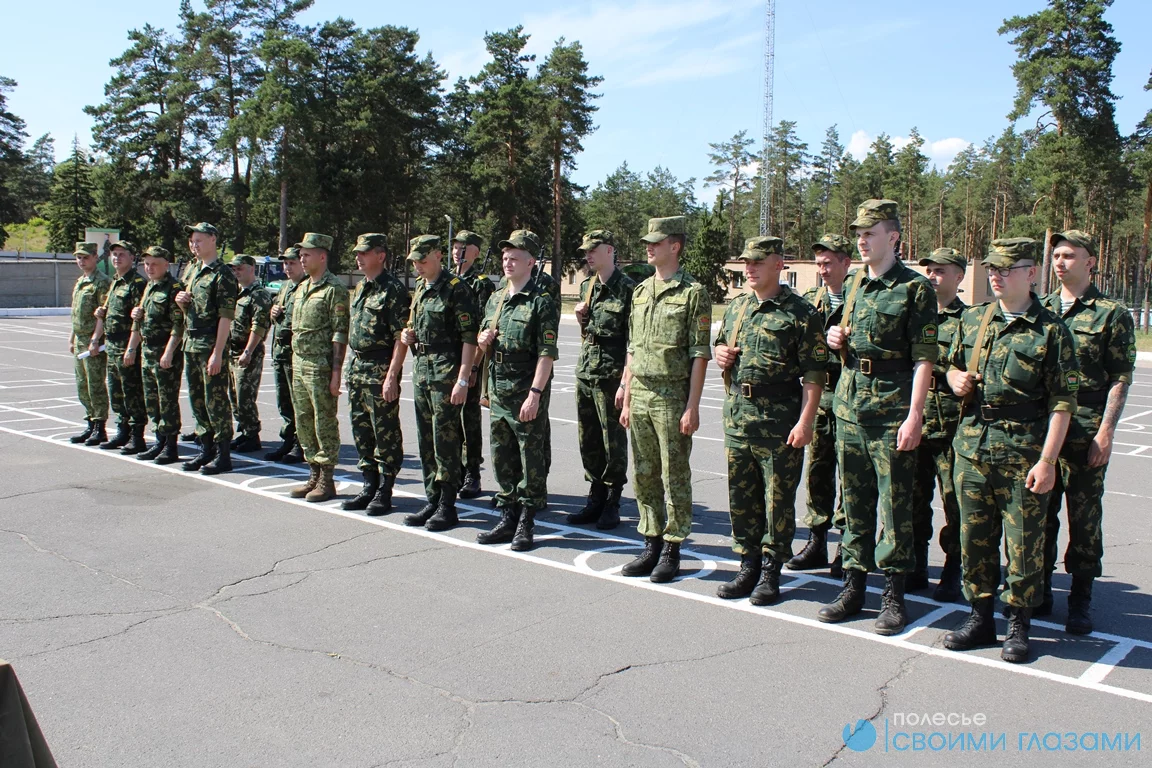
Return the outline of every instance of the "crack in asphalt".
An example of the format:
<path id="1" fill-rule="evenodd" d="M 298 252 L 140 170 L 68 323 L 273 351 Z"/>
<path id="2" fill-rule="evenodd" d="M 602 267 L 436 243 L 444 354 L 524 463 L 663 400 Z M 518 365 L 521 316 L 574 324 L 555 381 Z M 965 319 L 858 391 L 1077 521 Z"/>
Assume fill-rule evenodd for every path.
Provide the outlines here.
<path id="1" fill-rule="evenodd" d="M 192 608 L 181 608 L 179 609 L 158 611 L 156 615 L 132 623 L 120 630 L 96 637 L 54 648 L 22 655 L 9 657 L 9 661 L 20 661 L 75 648 L 124 635 L 138 627 L 157 619 L 188 612 Z"/>
<path id="2" fill-rule="evenodd" d="M 883 714 L 889 705 L 889 689 L 911 671 L 912 663 L 926 654 L 916 652 L 901 661 L 896 672 L 881 685 L 876 690 L 880 697 L 880 701 L 877 710 L 865 720 L 871 723 Z M 845 742 L 822 764 L 820 768 L 826 768 L 839 758 L 848 746 Z"/>

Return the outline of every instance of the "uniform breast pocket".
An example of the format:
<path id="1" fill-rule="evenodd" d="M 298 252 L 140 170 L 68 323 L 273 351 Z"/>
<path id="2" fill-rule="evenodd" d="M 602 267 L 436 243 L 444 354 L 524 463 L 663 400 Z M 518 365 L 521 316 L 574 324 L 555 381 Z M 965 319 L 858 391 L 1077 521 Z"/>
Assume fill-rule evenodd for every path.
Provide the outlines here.
<path id="1" fill-rule="evenodd" d="M 1080 361 L 1096 363 L 1103 358 L 1103 327 L 1078 327 L 1073 329 L 1077 356 Z"/>
<path id="2" fill-rule="evenodd" d="M 1035 389 L 1041 378 L 1044 354 L 1039 350 L 1019 350 L 1015 349 L 1010 351 L 1005 364 L 1004 375 L 1005 381 L 1014 388 L 1027 392 Z"/>
<path id="3" fill-rule="evenodd" d="M 607 335 L 622 335 L 626 328 L 627 318 L 623 316 L 623 301 L 616 299 L 603 299 L 594 305 L 594 317 L 596 332 Z"/>
<path id="4" fill-rule="evenodd" d="M 519 311 L 514 311 L 501 321 L 500 347 L 509 351 L 534 349 L 533 338 L 533 331 L 534 327 L 530 313 Z"/>
<path id="5" fill-rule="evenodd" d="M 904 305 L 895 303 L 885 303 L 877 305 L 872 317 L 872 328 L 869 337 L 874 344 L 885 340 L 892 341 L 904 338 Z"/>
<path id="6" fill-rule="evenodd" d="M 656 330 L 662 338 L 678 346 L 687 343 L 688 307 L 688 297 L 686 293 L 670 296 L 661 302 L 657 309 L 657 325 Z"/>
<path id="7" fill-rule="evenodd" d="M 744 334 L 744 344 L 756 353 L 769 366 L 783 365 L 788 358 L 790 352 L 795 346 L 795 327 L 785 320 L 778 318 L 767 318 L 755 328 L 750 328 Z"/>

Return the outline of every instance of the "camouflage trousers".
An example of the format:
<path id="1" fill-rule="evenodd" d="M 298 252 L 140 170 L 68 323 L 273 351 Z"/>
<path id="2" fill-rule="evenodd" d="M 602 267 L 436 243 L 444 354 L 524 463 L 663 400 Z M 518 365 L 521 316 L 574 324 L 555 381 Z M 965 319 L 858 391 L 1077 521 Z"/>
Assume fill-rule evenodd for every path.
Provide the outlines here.
<path id="1" fill-rule="evenodd" d="M 277 409 L 282 420 L 282 424 L 279 435 L 282 440 L 294 438 L 296 433 L 295 414 L 292 402 L 292 360 L 273 360 L 272 369 L 274 378 Z"/>
<path id="2" fill-rule="evenodd" d="M 804 450 L 789 447 L 783 439 L 775 446 L 742 443 L 730 438 L 726 442 L 730 514 L 734 551 L 742 555 L 760 551 L 780 562 L 785 562 L 793 556 L 792 545 L 795 532 L 795 500 L 804 459 Z"/>
<path id="3" fill-rule="evenodd" d="M 912 511 L 912 487 L 915 481 L 916 451 L 896 451 L 897 426 L 861 425 L 839 419 L 837 423 L 837 450 L 846 527 L 842 539 L 844 569 L 871 571 L 877 568 L 887 573 L 911 572 L 914 566 Z M 877 542 L 877 522 L 884 531 Z"/>
<path id="4" fill-rule="evenodd" d="M 647 537 L 662 536 L 668 542 L 682 542 L 691 532 L 692 515 L 691 456 L 692 438 L 681 433 L 678 425 L 688 402 L 688 381 L 646 384 L 638 378 L 633 378 L 631 386 L 630 417 L 630 438 L 633 461 L 634 494 L 639 513 L 638 532 Z"/>
<path id="5" fill-rule="evenodd" d="M 501 490 L 495 495 L 496 507 L 506 508 L 519 503 L 527 510 L 541 510 L 547 505 L 547 480 L 549 468 L 547 445 L 550 436 L 549 421 L 550 385 L 541 396 L 537 413 L 533 421 L 521 422 L 518 414 L 529 392 L 512 395 L 498 395 L 492 391 L 490 411 L 490 432 L 492 471 Z"/>
<path id="6" fill-rule="evenodd" d="M 106 421 L 108 417 L 107 362 L 107 353 L 101 353 L 81 360 L 74 358 L 74 369 L 78 398 L 85 411 L 87 420 L 101 422 Z M 86 351 L 90 338 L 86 337 L 76 337 L 74 349 L 77 355 Z"/>
<path id="7" fill-rule="evenodd" d="M 827 530 L 832 527 L 840 531 L 844 530 L 844 513 L 842 499 L 837 500 L 837 490 L 836 420 L 830 408 L 819 407 L 814 425 L 813 439 L 808 448 L 807 473 L 807 508 L 804 519 L 805 526 L 810 530 Z"/>
<path id="8" fill-rule="evenodd" d="M 413 388 L 419 452 L 427 500 L 431 501 L 439 497 L 443 485 L 459 490 L 462 482 L 462 462 L 461 407 L 451 403 L 450 394 L 455 382 L 455 376 L 446 381 L 431 381 L 425 376 L 419 376 L 414 364 Z M 426 365 L 421 360 L 415 365 Z"/>
<path id="9" fill-rule="evenodd" d="M 339 425 L 337 415 L 339 398 L 330 393 L 332 370 L 328 365 L 319 365 L 296 356 L 293 361 L 292 398 L 296 419 L 297 437 L 307 462 L 324 466 L 335 466 L 338 462 L 340 447 Z"/>
<path id="10" fill-rule="evenodd" d="M 461 418 L 464 443 L 463 458 L 464 467 L 475 471 L 479 471 L 483 455 L 482 408 L 480 404 L 481 386 L 478 380 L 476 385 L 469 388 L 467 399 L 461 410 Z"/>
<path id="11" fill-rule="evenodd" d="M 228 356 L 224 355 L 220 372 L 213 376 L 208 375 L 207 370 L 211 352 L 184 352 L 184 364 L 192 412 L 195 418 L 197 435 L 202 436 L 211 432 L 217 442 L 230 441 L 233 435 L 232 410 L 228 395 L 230 377 Z"/>
<path id="12" fill-rule="evenodd" d="M 576 377 L 576 398 L 579 448 L 587 482 L 600 482 L 611 488 L 621 488 L 627 483 L 628 455 L 628 433 L 619 422 L 620 410 L 615 404 L 615 397 L 621 381 L 617 378 L 593 380 Z"/>
<path id="13" fill-rule="evenodd" d="M 953 484 L 954 464 L 954 454 L 951 438 L 934 438 L 922 438 L 917 451 L 917 463 L 916 478 L 913 491 L 913 539 L 918 546 L 930 543 L 932 537 L 934 511 L 932 505 L 935 489 L 939 485 L 944 513 L 944 525 L 939 532 L 939 544 L 945 555 L 955 557 L 960 555 L 960 511 Z"/>
<path id="14" fill-rule="evenodd" d="M 259 395 L 265 351 L 265 347 L 262 343 L 254 349 L 249 364 L 245 367 L 238 366 L 238 356 L 234 356 L 231 361 L 231 372 L 229 384 L 229 397 L 236 420 L 236 431 L 243 436 L 260 436 L 261 425 L 257 400 Z"/>
<path id="15" fill-rule="evenodd" d="M 160 366 L 160 359 L 163 353 L 163 346 L 151 351 L 146 346 L 143 351 L 142 376 L 145 407 L 153 426 L 154 433 L 158 436 L 163 436 L 180 433 L 182 422 L 180 406 L 180 387 L 184 364 L 183 357 L 179 351 L 174 353 L 171 367 L 165 369 Z"/>
<path id="16" fill-rule="evenodd" d="M 955 460 L 954 483 L 959 499 L 961 518 L 962 579 L 964 595 L 969 600 L 994 597 L 1000 585 L 1001 541 L 1003 537 L 1008 558 L 1008 572 L 1005 589 L 999 599 L 1014 607 L 1036 607 L 1043 601 L 1043 555 L 1048 495 L 1037 495 L 1028 490 L 1025 484 L 1030 465 L 1026 462 L 988 464 L 957 455 Z"/>
<path id="17" fill-rule="evenodd" d="M 111 411 L 117 415 L 119 423 L 127 423 L 135 427 L 143 427 L 147 425 L 148 419 L 144 401 L 144 394 L 141 373 L 141 356 L 138 349 L 133 365 L 124 365 L 123 358 L 126 346 L 106 344 L 108 360 L 107 373 L 108 389 Z"/>
<path id="18" fill-rule="evenodd" d="M 1102 499 L 1107 466 L 1088 467 L 1089 441 L 1077 440 L 1073 442 L 1066 441 L 1061 451 L 1056 484 L 1050 495 L 1047 508 L 1044 562 L 1046 574 L 1054 571 L 1057 563 L 1060 522 L 1059 515 L 1062 499 L 1067 510 L 1069 542 L 1064 555 L 1064 568 L 1068 574 L 1095 578 L 1102 575 L 1103 544 L 1102 539 Z"/>
<path id="19" fill-rule="evenodd" d="M 352 436 L 358 455 L 358 468 L 362 471 L 376 467 L 384 477 L 396 478 L 403 461 L 403 439 L 399 411 L 399 399 L 389 404 L 382 395 L 383 382 L 389 363 L 376 363 L 367 360 L 353 359 L 350 364 L 347 382 Z"/>

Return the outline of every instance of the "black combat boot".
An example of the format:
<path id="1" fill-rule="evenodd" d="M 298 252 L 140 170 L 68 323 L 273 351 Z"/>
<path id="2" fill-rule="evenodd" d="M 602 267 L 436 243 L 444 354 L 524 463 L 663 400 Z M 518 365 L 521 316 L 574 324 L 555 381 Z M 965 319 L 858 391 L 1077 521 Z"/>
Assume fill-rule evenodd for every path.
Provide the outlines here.
<path id="1" fill-rule="evenodd" d="M 482 492 L 479 466 L 475 467 L 466 467 L 465 470 L 461 487 L 458 494 L 459 498 L 464 499 L 472 499 L 478 497 Z"/>
<path id="2" fill-rule="evenodd" d="M 187 442 L 199 445 L 200 441 L 198 434 L 194 431 L 186 433 L 180 435 L 180 442 Z"/>
<path id="3" fill-rule="evenodd" d="M 624 565 L 621 571 L 622 575 L 627 577 L 646 576 L 650 575 L 659 561 L 663 542 L 662 536 L 645 537 L 643 550 L 637 558 Z"/>
<path id="4" fill-rule="evenodd" d="M 200 467 L 200 473 L 204 475 L 215 475 L 232 471 L 233 467 L 231 459 L 231 451 L 230 442 L 226 440 L 222 440 L 217 443 L 216 453 L 212 460 Z"/>
<path id="5" fill-rule="evenodd" d="M 1093 631 L 1093 623 L 1091 617 L 1091 600 L 1094 577 L 1073 575 L 1068 601 L 1068 615 L 1065 628 L 1066 632 L 1079 635 L 1088 634 Z"/>
<path id="6" fill-rule="evenodd" d="M 842 543 L 838 543 L 834 555 L 829 564 L 829 574 L 832 578 L 843 579 L 844 574 L 843 565 L 843 554 Z"/>
<path id="7" fill-rule="evenodd" d="M 905 576 L 905 591 L 914 592 L 926 589 L 930 586 L 928 571 L 929 542 L 914 544 L 914 569 Z"/>
<path id="8" fill-rule="evenodd" d="M 651 572 L 650 579 L 653 583 L 665 583 L 670 582 L 679 574 L 680 566 L 680 552 L 681 544 L 677 542 L 665 542 L 658 563 Z"/>
<path id="9" fill-rule="evenodd" d="M 769 606 L 779 600 L 780 594 L 779 584 L 782 563 L 769 555 L 764 562 L 759 581 L 750 596 L 750 603 L 759 606 Z"/>
<path id="10" fill-rule="evenodd" d="M 600 530 L 611 530 L 616 528 L 620 523 L 620 505 L 622 489 L 618 487 L 610 487 L 602 510 L 599 519 L 596 524 L 596 528 Z"/>
<path id="11" fill-rule="evenodd" d="M 1029 638 L 1031 609 L 1009 606 L 1008 619 L 1008 629 L 1002 649 L 1001 658 L 1006 661 L 1013 663 L 1021 663 L 1027 660 L 1029 655 Z"/>
<path id="12" fill-rule="evenodd" d="M 740 567 L 734 579 L 719 586 L 716 593 L 721 599 L 737 599 L 749 596 L 757 584 L 759 578 L 763 559 L 760 551 L 746 553 L 741 556 Z"/>
<path id="13" fill-rule="evenodd" d="M 882 597 L 882 609 L 874 624 L 875 633 L 882 635 L 894 635 L 903 631 L 907 622 L 907 612 L 904 599 L 906 586 L 906 575 L 902 573 L 885 573 L 886 584 Z"/>
<path id="14" fill-rule="evenodd" d="M 785 566 L 790 570 L 802 571 L 820 569 L 828 566 L 827 543 L 827 527 L 814 527 L 809 530 L 808 541 L 800 553 L 789 559 Z"/>
<path id="15" fill-rule="evenodd" d="M 528 551 L 532 549 L 534 541 L 534 522 L 535 510 L 529 509 L 523 509 L 520 514 L 516 529 L 511 544 L 510 549 L 514 551 Z"/>
<path id="16" fill-rule="evenodd" d="M 971 603 L 971 613 L 963 624 L 957 629 L 944 635 L 943 640 L 944 646 L 952 650 L 969 650 L 977 647 L 995 644 L 997 638 L 994 614 L 994 597 L 974 599 Z"/>
<path id="17" fill-rule="evenodd" d="M 583 525 L 599 521 L 607 498 L 609 488 L 600 481 L 592 481 L 585 506 L 577 512 L 567 515 L 566 520 L 570 525 Z"/>
<path id="18" fill-rule="evenodd" d="M 361 493 L 341 503 L 341 509 L 347 511 L 360 511 L 366 509 L 378 490 L 380 481 L 380 472 L 375 466 L 363 469 L 363 483 Z"/>
<path id="19" fill-rule="evenodd" d="M 456 526 L 459 522 L 456 505 L 457 495 L 457 490 L 448 484 L 441 487 L 440 499 L 436 509 L 432 516 L 426 521 L 425 526 L 427 530 L 436 532 L 448 530 Z"/>
<path id="20" fill-rule="evenodd" d="M 200 439 L 200 452 L 190 460 L 185 462 L 182 466 L 183 471 L 198 471 L 201 467 L 205 465 L 215 458 L 216 452 L 216 445 L 214 441 L 214 435 L 211 433 L 207 433 Z"/>
<path id="21" fill-rule="evenodd" d="M 285 458 L 293 448 L 296 443 L 294 436 L 289 435 L 283 439 L 279 447 L 272 451 L 265 453 L 264 460 L 269 461 L 279 461 Z"/>
<path id="22" fill-rule="evenodd" d="M 174 463 L 179 460 L 177 440 L 179 436 L 175 433 L 171 433 L 164 437 L 164 447 L 162 453 L 157 456 L 153 463 L 160 465 L 166 465 Z"/>
<path id="23" fill-rule="evenodd" d="M 153 446 L 144 451 L 140 452 L 137 456 L 137 461 L 153 461 L 162 453 L 165 447 L 166 441 L 164 436 L 157 434 Z"/>
<path id="24" fill-rule="evenodd" d="M 84 443 L 85 446 L 93 447 L 98 446 L 109 438 L 106 432 L 105 421 L 95 421 L 93 424 L 93 430 L 91 435 Z"/>
<path id="25" fill-rule="evenodd" d="M 394 476 L 383 476 L 375 495 L 366 507 L 366 514 L 373 517 L 387 514 L 392 508 L 392 496 L 394 483 L 395 479 Z"/>
<path id="26" fill-rule="evenodd" d="M 109 450 L 120 449 L 129 443 L 131 437 L 131 433 L 129 425 L 127 421 L 122 421 L 118 423 L 116 435 L 114 437 L 99 444 L 100 450 Z"/>
<path id="27" fill-rule="evenodd" d="M 512 504 L 501 509 L 501 517 L 497 524 L 489 531 L 481 532 L 477 537 L 477 542 L 481 544 L 492 544 L 507 543 L 512 541 L 519 523 L 520 515 L 520 504 Z"/>
<path id="28" fill-rule="evenodd" d="M 406 516 L 403 521 L 405 525 L 415 527 L 422 527 L 431 518 L 438 508 L 440 499 L 440 493 L 436 493 L 433 497 L 429 498 L 426 504 L 417 512 Z"/>
<path id="29" fill-rule="evenodd" d="M 74 444 L 84 443 L 91 437 L 96 426 L 95 422 L 89 419 L 86 422 L 86 429 L 82 432 L 71 437 L 70 442 Z"/>
<path id="30" fill-rule="evenodd" d="M 957 601 L 961 595 L 961 578 L 960 557 L 956 555 L 947 555 L 938 584 L 933 594 L 933 599 L 938 602 L 944 603 Z"/>
<path id="31" fill-rule="evenodd" d="M 233 450 L 242 453 L 254 453 L 262 450 L 262 443 L 259 434 L 255 434 L 241 435 L 238 441 L 234 441 Z"/>
<path id="32" fill-rule="evenodd" d="M 287 455 L 282 458 L 281 463 L 288 464 L 297 464 L 304 463 L 305 459 L 302 446 L 297 439 L 292 448 Z"/>
<path id="33" fill-rule="evenodd" d="M 144 437 L 145 425 L 133 425 L 131 428 L 131 437 L 129 442 L 121 448 L 120 453 L 123 455 L 136 455 L 147 450 L 147 445 Z"/>
<path id="34" fill-rule="evenodd" d="M 866 591 L 866 579 L 867 575 L 864 571 L 849 569 L 844 572 L 843 587 L 836 600 L 822 608 L 818 613 L 818 620 L 827 623 L 834 623 L 842 621 L 861 612 L 863 607 Z"/>

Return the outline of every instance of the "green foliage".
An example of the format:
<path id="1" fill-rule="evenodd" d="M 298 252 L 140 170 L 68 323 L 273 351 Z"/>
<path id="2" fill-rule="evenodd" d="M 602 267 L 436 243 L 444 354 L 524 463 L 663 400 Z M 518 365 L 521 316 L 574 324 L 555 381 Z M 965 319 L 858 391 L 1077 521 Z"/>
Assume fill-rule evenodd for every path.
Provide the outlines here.
<path id="1" fill-rule="evenodd" d="M 720 187 L 730 206 L 728 241 L 729 255 L 734 257 L 739 251 L 738 237 L 741 227 L 742 197 L 746 197 L 753 189 L 750 167 L 757 158 L 748 149 L 755 143 L 753 139 L 748 137 L 746 130 L 742 130 L 727 141 L 709 144 L 710 149 L 709 158 L 716 170 L 704 179 L 707 184 Z"/>
<path id="2" fill-rule="evenodd" d="M 23 152 L 23 142 L 26 137 L 24 121 L 8 110 L 5 93 L 15 88 L 17 84 L 14 80 L 0 75 L 0 243 L 6 238 L 4 222 L 14 222 L 20 220 L 19 207 L 19 199 L 9 180 L 21 171 L 25 163 Z"/>
<path id="3" fill-rule="evenodd" d="M 95 202 L 92 193 L 90 158 L 80 146 L 78 140 L 74 140 L 72 156 L 56 167 L 46 212 L 49 220 L 49 247 L 55 252 L 70 253 L 76 242 L 83 239 L 85 229 L 95 223 Z"/>
<path id="4" fill-rule="evenodd" d="M 728 232 L 723 209 L 723 197 L 719 196 L 715 210 L 711 213 L 706 211 L 700 215 L 699 226 L 695 234 L 690 240 L 684 255 L 680 262 L 683 269 L 694 277 L 706 287 L 713 303 L 723 302 L 727 294 L 727 281 L 725 275 L 725 267 L 729 251 L 727 242 Z"/>
<path id="5" fill-rule="evenodd" d="M 697 210 L 693 190 L 695 179 L 680 181 L 666 169 L 659 167 L 643 176 L 631 170 L 625 162 L 594 189 L 582 203 L 582 215 L 589 229 L 596 228 L 608 229 L 616 235 L 616 252 L 618 260 L 622 263 L 646 260 L 645 250 L 638 237 L 647 231 L 647 219 L 679 215 L 692 215 Z"/>

